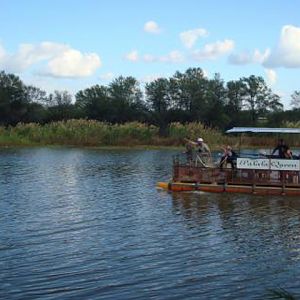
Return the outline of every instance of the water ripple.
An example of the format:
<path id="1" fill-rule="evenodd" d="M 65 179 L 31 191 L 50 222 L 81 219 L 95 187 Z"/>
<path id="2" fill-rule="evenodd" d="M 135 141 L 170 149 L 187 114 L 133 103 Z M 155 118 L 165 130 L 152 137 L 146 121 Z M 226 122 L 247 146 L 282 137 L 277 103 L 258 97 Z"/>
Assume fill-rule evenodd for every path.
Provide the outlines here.
<path id="1" fill-rule="evenodd" d="M 0 299 L 7 299 L 164 299 L 264 299 L 269 290 L 281 287 L 299 295 L 300 255 L 300 203 L 298 199 L 278 197 L 256 197 L 241 195 L 219 195 L 200 193 L 187 193 L 171 194 L 155 190 L 156 181 L 169 179 L 171 172 L 171 159 L 175 151 L 161 150 L 99 150 L 52 148 L 0 149 Z"/>

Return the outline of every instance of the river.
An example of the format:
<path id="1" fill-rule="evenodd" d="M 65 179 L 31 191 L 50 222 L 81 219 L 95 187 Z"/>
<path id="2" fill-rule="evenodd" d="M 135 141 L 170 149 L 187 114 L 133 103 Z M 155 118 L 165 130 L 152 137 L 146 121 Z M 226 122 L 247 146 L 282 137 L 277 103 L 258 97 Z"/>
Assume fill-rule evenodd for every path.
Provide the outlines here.
<path id="1" fill-rule="evenodd" d="M 274 290 L 283 289 L 300 296 L 300 198 L 265 197 L 234 194 L 170 193 L 156 189 L 156 182 L 170 179 L 173 150 L 111 150 L 64 148 L 2 148 L 0 152 L 0 299 L 208 299 L 264 299 L 270 296 Z"/>

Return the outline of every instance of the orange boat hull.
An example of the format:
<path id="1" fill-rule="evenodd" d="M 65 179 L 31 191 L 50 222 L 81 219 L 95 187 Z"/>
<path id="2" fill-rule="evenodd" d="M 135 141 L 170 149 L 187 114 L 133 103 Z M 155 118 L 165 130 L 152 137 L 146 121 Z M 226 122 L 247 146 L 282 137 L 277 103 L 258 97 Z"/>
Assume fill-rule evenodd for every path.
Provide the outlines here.
<path id="1" fill-rule="evenodd" d="M 245 185 L 215 184 L 195 183 L 173 182 L 158 182 L 157 187 L 163 189 L 168 190 L 173 192 L 192 191 L 199 191 L 215 193 L 224 193 L 222 192 L 231 193 L 242 193 L 246 194 L 267 195 L 281 195 L 296 196 L 300 196 L 300 189 L 296 188 L 288 187 L 285 188 L 272 186 L 259 186 Z"/>

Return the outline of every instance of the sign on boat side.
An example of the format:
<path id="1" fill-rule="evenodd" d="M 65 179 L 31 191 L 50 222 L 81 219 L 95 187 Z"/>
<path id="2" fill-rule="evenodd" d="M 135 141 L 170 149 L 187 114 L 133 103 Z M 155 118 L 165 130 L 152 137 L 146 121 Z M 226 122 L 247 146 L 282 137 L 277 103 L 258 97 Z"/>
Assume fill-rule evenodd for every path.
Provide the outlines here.
<path id="1" fill-rule="evenodd" d="M 282 159 L 262 159 L 242 158 L 237 158 L 237 168 L 240 169 L 248 169 L 265 170 L 269 170 L 288 171 L 300 171 L 300 161 L 298 160 Z"/>

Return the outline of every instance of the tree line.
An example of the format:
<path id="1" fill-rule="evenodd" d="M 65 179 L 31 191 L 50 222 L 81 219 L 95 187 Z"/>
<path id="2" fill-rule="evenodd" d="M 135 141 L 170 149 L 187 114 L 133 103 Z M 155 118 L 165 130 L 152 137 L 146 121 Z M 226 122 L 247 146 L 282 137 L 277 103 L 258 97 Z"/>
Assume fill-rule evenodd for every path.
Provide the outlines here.
<path id="1" fill-rule="evenodd" d="M 159 78 L 148 83 L 142 87 L 138 80 L 131 76 L 127 77 L 120 76 L 107 85 L 95 85 L 77 92 L 74 100 L 68 91 L 55 91 L 49 94 L 39 88 L 24 84 L 18 76 L 0 71 L 0 126 L 13 126 L 20 122 L 26 123 L 33 122 L 43 124 L 55 121 L 81 118 L 101 121 L 114 124 L 137 121 L 158 126 L 162 135 L 167 133 L 168 124 L 175 122 L 185 123 L 192 122 L 200 122 L 207 126 L 222 129 L 234 126 L 255 126 L 259 125 L 279 127 L 284 121 L 298 121 L 300 116 L 300 91 L 295 91 L 291 97 L 292 109 L 284 112 L 280 97 L 269 88 L 263 78 L 254 75 L 226 82 L 221 78 L 220 74 L 215 74 L 212 79 L 207 78 L 201 68 L 189 68 L 184 73 L 177 71 L 171 78 Z"/>

